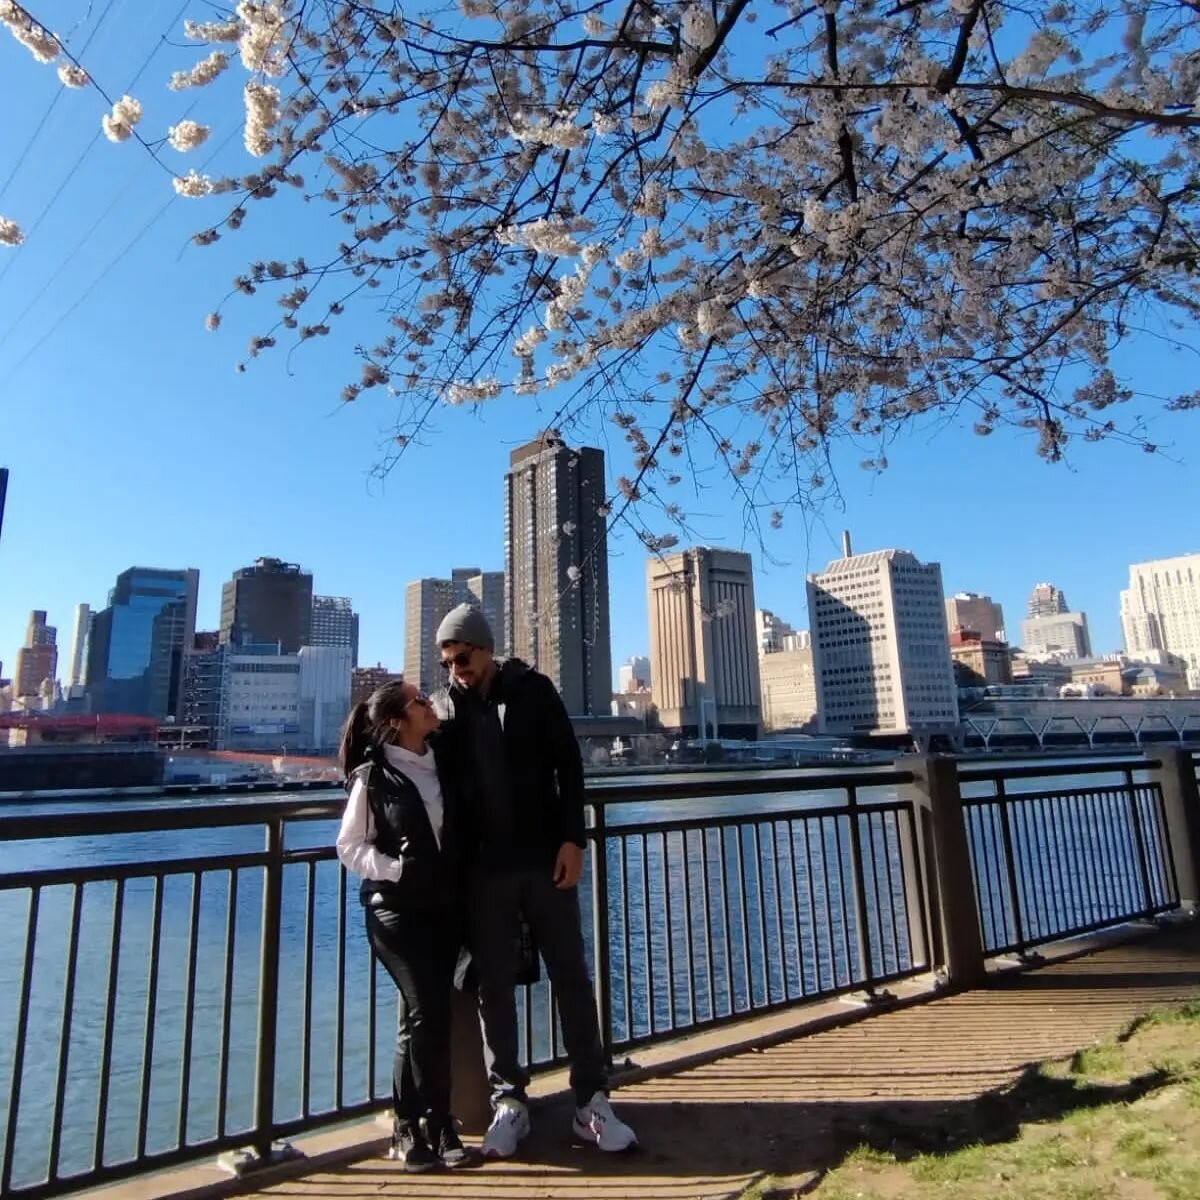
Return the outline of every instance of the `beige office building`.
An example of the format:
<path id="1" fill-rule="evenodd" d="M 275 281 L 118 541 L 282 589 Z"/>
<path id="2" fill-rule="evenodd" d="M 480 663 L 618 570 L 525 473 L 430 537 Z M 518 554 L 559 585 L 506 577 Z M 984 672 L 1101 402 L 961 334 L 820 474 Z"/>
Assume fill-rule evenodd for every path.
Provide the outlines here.
<path id="1" fill-rule="evenodd" d="M 1187 683 L 1190 690 L 1200 690 L 1200 554 L 1191 554 L 1130 565 L 1130 587 L 1121 592 L 1121 614 L 1126 651 L 1131 658 L 1156 662 L 1155 652 L 1175 655 L 1186 663 Z"/>
<path id="2" fill-rule="evenodd" d="M 662 727 L 686 736 L 698 736 L 702 725 L 712 737 L 756 737 L 761 723 L 761 710 L 752 565 L 749 554 L 704 546 L 649 559 L 647 568 L 653 689 Z"/>
<path id="3" fill-rule="evenodd" d="M 406 589 L 404 679 L 415 684 L 423 692 L 429 693 L 445 681 L 439 664 L 440 656 L 436 642 L 436 630 L 441 621 L 454 605 L 452 581 L 440 578 L 426 578 L 409 581 Z"/>
<path id="4" fill-rule="evenodd" d="M 506 477 L 506 623 L 509 651 L 552 678 L 571 715 L 610 715 L 612 680 L 607 563 L 607 510 L 603 451 L 594 448 L 570 449 L 551 431 L 512 452 Z"/>
<path id="5" fill-rule="evenodd" d="M 759 658 L 759 667 L 763 725 L 768 730 L 797 729 L 812 722 L 817 714 L 817 693 L 811 648 L 766 652 Z"/>

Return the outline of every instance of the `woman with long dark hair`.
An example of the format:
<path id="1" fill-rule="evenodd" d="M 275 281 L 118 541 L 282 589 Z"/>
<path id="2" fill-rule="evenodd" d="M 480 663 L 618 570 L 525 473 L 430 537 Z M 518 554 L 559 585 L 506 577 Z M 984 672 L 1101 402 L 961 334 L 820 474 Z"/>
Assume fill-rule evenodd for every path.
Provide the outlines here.
<path id="1" fill-rule="evenodd" d="M 429 740 L 441 724 L 428 697 L 411 684 L 390 681 L 352 709 L 344 728 L 339 757 L 350 793 L 337 840 L 338 858 L 360 878 L 367 934 L 376 955 L 394 981 L 400 997 L 393 1084 L 394 1122 L 390 1156 L 412 1172 L 473 1164 L 476 1157 L 461 1144 L 450 1109 L 451 990 L 461 941 L 457 907 L 457 877 L 454 838 L 454 793 L 447 766 Z"/>

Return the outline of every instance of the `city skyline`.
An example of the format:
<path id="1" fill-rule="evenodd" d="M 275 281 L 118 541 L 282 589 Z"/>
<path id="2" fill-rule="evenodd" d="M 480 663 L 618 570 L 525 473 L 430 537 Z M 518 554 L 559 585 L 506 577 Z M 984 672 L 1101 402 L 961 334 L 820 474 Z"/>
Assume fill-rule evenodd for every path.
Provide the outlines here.
<path id="1" fill-rule="evenodd" d="M 1124 649 L 1135 649 L 1124 644 L 1120 616 L 1120 597 L 1128 585 L 1130 568 L 1154 559 L 1144 558 L 1123 564 L 1123 585 L 1114 592 L 1112 619 L 1093 620 L 1090 609 L 1087 616 L 1093 628 L 1093 654 L 1100 655 L 1114 653 Z M 380 663 L 397 672 L 403 671 L 405 656 L 405 636 L 406 622 L 401 615 L 396 631 L 393 650 L 390 656 L 372 651 L 372 647 L 380 648 L 389 645 L 390 637 L 380 638 L 367 621 L 361 622 L 365 631 L 359 661 L 365 663 Z M 233 568 L 214 586 L 211 579 L 205 580 L 204 571 L 200 573 L 200 601 L 197 606 L 196 629 L 218 629 L 220 625 L 220 595 L 237 568 Z M 649 612 L 642 633 L 630 633 L 628 625 L 620 630 L 622 640 L 618 640 L 618 631 L 614 628 L 613 645 L 613 690 L 618 691 L 619 667 L 632 656 L 645 656 L 649 648 Z M 776 612 L 776 616 L 798 630 L 809 628 L 810 623 L 803 595 L 792 599 L 792 606 L 786 609 L 781 605 Z M 4 667 L 0 677 L 12 679 L 17 652 L 23 643 L 25 627 L 31 607 L 25 607 L 21 625 L 22 629 L 13 645 L 0 654 L 0 663 Z M 58 615 L 58 608 L 45 605 L 42 610 L 48 613 L 47 623 L 67 630 L 73 626 L 75 613 L 79 604 L 90 604 L 94 613 L 102 605 L 93 600 L 71 602 L 69 606 L 71 619 Z M 1036 584 L 1030 583 L 1026 588 L 1018 605 L 1006 597 L 1003 606 L 1022 612 L 1026 611 L 1029 596 Z M 1094 629 L 1114 626 L 1118 635 L 1115 644 L 1100 641 Z M 968 590 L 989 594 L 991 590 L 986 580 L 976 580 Z M 760 571 L 756 556 L 751 551 L 751 558 L 755 559 L 754 576 L 756 591 L 761 591 Z M 59 675 L 65 686 L 70 682 L 66 677 L 69 658 L 64 658 L 59 667 Z M 1189 551 L 1183 551 L 1164 553 L 1161 558 L 1187 558 Z M 206 611 L 204 598 L 215 590 L 217 594 L 215 603 L 208 606 L 211 611 Z M 335 586 L 328 590 L 337 592 L 350 591 L 342 581 L 335 581 Z M 5 607 L 11 607 L 14 612 L 20 612 L 18 605 L 5 605 L 0 601 L 0 615 L 4 615 Z M 184 569 L 157 564 L 153 569 L 167 570 Z M 403 589 L 410 581 L 406 581 L 401 590 L 400 613 L 404 610 Z M 947 601 L 953 596 L 949 583 L 945 583 Z M 951 576 L 953 569 L 952 564 L 943 564 L 944 571 Z M 756 606 L 761 609 L 769 607 L 760 597 Z M 3 544 L 0 542 L 0 567 L 3 562 Z M 1011 644 L 1020 645 L 1020 640 L 1010 638 Z M 933 558 L 933 552 L 922 550 L 929 557 Z M 641 583 L 645 588 L 644 565 Z M 264 557 L 259 554 L 248 561 Z M 1065 586 L 1060 591 L 1070 594 Z M 798 611 L 803 616 L 799 619 L 795 616 Z M 647 560 L 643 551 L 642 564 Z M 308 568 L 302 565 L 302 569 L 308 574 Z M 354 599 L 355 610 L 360 606 Z M 65 612 L 67 605 L 60 605 Z M 100 589 L 102 595 L 108 590 Z M 1041 572 L 1044 579 L 1047 572 Z"/>

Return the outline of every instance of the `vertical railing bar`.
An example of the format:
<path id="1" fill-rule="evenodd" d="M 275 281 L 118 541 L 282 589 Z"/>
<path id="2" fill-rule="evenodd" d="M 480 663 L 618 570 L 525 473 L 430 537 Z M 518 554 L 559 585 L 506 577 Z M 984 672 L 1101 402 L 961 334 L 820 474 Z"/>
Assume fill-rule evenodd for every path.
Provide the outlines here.
<path id="1" fill-rule="evenodd" d="M 1142 825 L 1134 791 L 1133 770 L 1126 767 L 1124 774 L 1136 840 L 1140 872 L 1143 889 L 1142 893 L 1143 905 L 1141 915 L 1148 917 L 1152 915 L 1153 905 Z"/>
<path id="2" fill-rule="evenodd" d="M 656 1031 L 655 1016 L 655 979 L 654 956 L 650 902 L 650 890 L 649 835 L 643 832 L 638 835 L 640 847 L 641 877 L 641 896 L 645 954 L 646 986 L 647 1034 L 652 1037 Z"/>
<path id="3" fill-rule="evenodd" d="M 96 1170 L 104 1164 L 104 1147 L 107 1129 L 107 1110 L 110 1083 L 117 993 L 118 989 L 121 936 L 124 901 L 124 880 L 118 879 L 115 883 L 104 1019 L 102 1040 L 95 1140 L 92 1169 Z M 0 1186 L 0 1194 L 8 1189 L 6 1183 Z"/>
<path id="4" fill-rule="evenodd" d="M 697 1009 L 693 944 L 693 915 L 691 891 L 691 879 L 689 863 L 688 832 L 683 830 L 681 838 L 682 874 L 684 911 L 683 915 L 685 936 L 684 945 L 684 962 L 687 980 L 688 1024 L 693 1026 L 698 1022 Z"/>
<path id="5" fill-rule="evenodd" d="M 1087 904 L 1084 916 L 1088 924 L 1098 920 L 1103 907 L 1099 900 L 1100 883 L 1095 851 L 1090 829 L 1090 816 L 1098 799 L 1097 791 L 1092 791 L 1075 801 L 1074 823 L 1080 856 L 1085 870 L 1083 877 Z"/>
<path id="6" fill-rule="evenodd" d="M 559 1051 L 558 1042 L 558 1028 L 555 1015 L 556 1011 L 554 987 L 552 980 L 548 979 L 546 986 L 547 1004 L 548 1038 L 550 1057 L 551 1062 L 557 1060 Z"/>
<path id="7" fill-rule="evenodd" d="M 609 916 L 608 862 L 605 804 L 595 804 L 592 809 L 593 816 L 592 843 L 592 917 L 594 986 L 603 1048 L 606 1063 L 612 1065 L 614 1038 L 612 1003 L 611 935 Z"/>
<path id="8" fill-rule="evenodd" d="M 1004 887 L 1004 868 L 999 852 L 1003 849 L 995 844 L 1003 838 L 1000 816 L 1001 807 L 994 799 L 986 810 L 980 810 L 980 853 L 985 855 L 988 896 L 988 910 L 994 938 L 998 938 L 994 945 L 1006 944 L 1009 940 L 1010 928 L 1003 901 Z"/>
<path id="9" fill-rule="evenodd" d="M 190 1086 L 191 1078 L 197 965 L 199 938 L 199 918 L 203 878 L 201 872 L 193 872 L 189 911 L 187 950 L 188 954 L 185 983 L 184 1018 L 184 1027 L 179 1096 L 179 1120 L 177 1130 L 177 1146 L 184 1147 L 187 1143 L 187 1126 L 190 1107 Z"/>
<path id="10" fill-rule="evenodd" d="M 665 911 L 666 970 L 668 1003 L 668 1030 L 675 1030 L 678 1026 L 676 1015 L 674 961 L 674 906 L 672 900 L 670 858 L 666 831 L 660 831 L 659 839 L 662 864 Z"/>
<path id="11" fill-rule="evenodd" d="M 236 935 L 236 925 L 240 874 L 234 867 L 229 870 L 228 903 L 226 921 L 222 1024 L 218 1079 L 218 1109 L 217 1133 L 220 1138 L 227 1133 L 228 1099 L 228 1074 L 230 1054 Z"/>
<path id="12" fill-rule="evenodd" d="M 31 995 L 41 889 L 33 886 L 30 890 L 30 901 L 27 915 L 25 947 L 13 1051 L 12 1081 L 9 1091 L 9 1109 L 4 1151 L 3 1169 L 0 1173 L 0 1194 L 9 1195 L 15 1158 L 15 1153 Z"/>
<path id="13" fill-rule="evenodd" d="M 1166 810 L 1165 801 L 1160 783 L 1154 782 L 1150 786 L 1157 817 L 1160 845 L 1160 852 L 1166 877 L 1163 881 L 1169 889 L 1169 895 L 1165 898 L 1176 905 L 1181 899 L 1178 878 Z"/>
<path id="14" fill-rule="evenodd" d="M 1098 808 L 1098 825 L 1102 883 L 1106 907 L 1105 917 L 1109 921 L 1120 914 L 1122 902 L 1120 892 L 1120 871 L 1113 841 L 1113 826 L 1115 819 L 1113 800 L 1110 789 L 1101 789 Z"/>
<path id="15" fill-rule="evenodd" d="M 262 1160 L 269 1160 L 274 1133 L 274 1108 L 278 1015 L 278 992 L 284 836 L 283 820 L 277 817 L 267 821 L 265 841 L 266 864 L 264 870 L 260 943 L 259 992 L 257 1019 L 257 1039 L 254 1105 L 254 1124 L 252 1144 Z"/>
<path id="16" fill-rule="evenodd" d="M 306 865 L 305 881 L 307 890 L 304 926 L 304 959 L 303 1014 L 300 1051 L 301 1087 L 301 1114 L 306 1118 L 311 1116 L 311 1078 L 315 921 L 316 863 L 310 860 Z"/>
<path id="17" fill-rule="evenodd" d="M 918 824 L 916 806 L 910 802 L 905 811 L 905 816 L 910 825 L 911 839 L 917 864 L 916 879 L 920 888 L 920 881 L 929 879 L 930 864 L 926 861 L 925 848 Z M 931 965 L 931 951 L 930 920 L 924 895 L 919 894 L 915 897 L 909 897 L 905 885 L 905 901 L 906 911 L 913 902 L 917 903 L 922 942 L 925 953 L 923 962 L 919 964 L 913 963 L 914 967 L 920 965 L 927 968 Z"/>
<path id="18" fill-rule="evenodd" d="M 879 814 L 883 845 L 884 863 L 889 903 L 888 909 L 891 926 L 891 942 L 893 953 L 893 970 L 901 971 L 902 955 L 900 933 L 901 916 L 907 921 L 907 909 L 903 907 L 903 885 L 897 886 L 898 861 L 894 865 L 892 849 L 894 844 L 897 859 L 900 852 L 900 813 L 888 814 Z M 901 915 L 897 912 L 898 900 L 902 906 Z M 908 956 L 911 963 L 911 946 Z"/>
<path id="19" fill-rule="evenodd" d="M 732 938 L 728 889 L 728 874 L 726 866 L 726 837 L 727 827 L 718 827 L 718 842 L 720 853 L 718 859 L 718 874 L 721 894 L 723 922 L 724 959 L 728 1005 L 728 1015 L 732 1015 L 736 1010 L 733 976 Z"/>
<path id="20" fill-rule="evenodd" d="M 745 866 L 745 850 L 742 833 L 743 825 L 739 824 L 733 827 L 738 876 L 739 906 L 746 993 L 748 1010 L 754 1010 L 754 977 L 749 935 L 748 890 Z"/>
<path id="21" fill-rule="evenodd" d="M 698 836 L 701 853 L 701 896 L 704 918 L 704 938 L 703 943 L 707 988 L 709 1020 L 716 1018 L 715 977 L 713 959 L 712 915 L 710 906 L 709 879 L 708 831 L 699 829 Z"/>
<path id="22" fill-rule="evenodd" d="M 873 906 L 876 920 L 877 944 L 873 949 L 877 949 L 880 955 L 880 967 L 885 975 L 887 971 L 887 965 L 884 959 L 884 945 L 886 934 L 880 897 L 878 849 L 874 834 L 875 819 L 881 814 L 868 811 L 860 811 L 860 840 L 861 838 L 861 820 L 865 819 L 867 826 L 867 837 L 866 842 L 870 858 L 870 875 L 874 900 Z M 864 855 L 863 865 L 864 887 L 865 890 L 866 860 Z M 864 902 L 868 901 L 864 891 Z"/>
<path id="23" fill-rule="evenodd" d="M 855 982 L 853 963 L 850 941 L 850 906 L 852 902 L 847 895 L 845 876 L 847 868 L 854 870 L 856 863 L 847 864 L 842 832 L 842 820 L 834 817 L 834 830 L 837 853 L 836 858 L 838 894 L 842 912 L 842 941 L 849 983 Z M 869 964 L 860 962 L 859 966 L 863 973 L 863 982 L 869 983 Z M 854 825 L 855 811 L 851 808 L 846 818 L 847 826 Z M 862 936 L 856 918 L 855 927 L 855 936 Z"/>
<path id="24" fill-rule="evenodd" d="M 339 863 L 337 867 L 337 933 L 335 1028 L 335 1053 L 336 1067 L 335 1090 L 335 1106 L 339 1111 L 344 1107 L 345 1019 L 346 960 L 347 952 L 346 906 L 347 902 L 347 870 Z M 368 1085 L 367 1094 L 369 1099 L 373 1091 L 373 1080 Z"/>
<path id="25" fill-rule="evenodd" d="M 1064 797 L 1065 824 L 1069 856 L 1073 866 L 1074 892 L 1077 897 L 1074 927 L 1079 927 L 1090 922 L 1089 887 L 1089 879 L 1085 854 L 1078 825 L 1078 811 L 1081 803 L 1086 804 L 1088 797 L 1093 793 L 1089 792 L 1083 796 Z"/>
<path id="26" fill-rule="evenodd" d="M 523 990 L 524 994 L 523 1017 L 523 1031 L 525 1050 L 525 1065 L 527 1069 L 534 1063 L 533 1033 L 533 985 L 526 984 Z"/>
<path id="27" fill-rule="evenodd" d="M 1023 952 L 1028 945 L 1017 879 L 1016 860 L 1011 822 L 1010 803 L 1006 791 L 1005 782 L 1002 777 L 995 780 L 995 794 L 1000 816 L 1000 826 L 1012 924 L 1015 945 Z"/>
<path id="28" fill-rule="evenodd" d="M 1139 910 L 1139 882 L 1137 861 L 1138 853 L 1135 827 L 1136 823 L 1127 803 L 1125 790 L 1122 786 L 1114 800 L 1114 805 L 1122 815 L 1120 826 L 1123 832 L 1123 850 L 1125 861 L 1124 875 L 1126 883 L 1125 893 L 1126 915 L 1130 917 L 1136 916 Z"/>
<path id="29" fill-rule="evenodd" d="M 1049 881 L 1052 875 L 1051 864 L 1052 845 L 1049 834 L 1046 815 L 1048 802 L 1039 796 L 1021 802 L 1029 818 L 1033 833 L 1035 853 L 1033 860 L 1036 866 L 1039 927 L 1039 937 L 1043 940 L 1051 934 L 1054 922 L 1053 903 Z"/>
<path id="30" fill-rule="evenodd" d="M 794 941 L 796 953 L 796 969 L 799 986 L 798 998 L 803 998 L 806 994 L 804 974 L 804 953 L 797 882 L 798 866 L 796 859 L 796 842 L 797 826 L 803 828 L 803 822 L 798 823 L 790 818 L 785 823 L 787 832 L 788 848 L 788 866 L 789 888 L 792 900 L 792 908 L 794 927 Z"/>
<path id="31" fill-rule="evenodd" d="M 633 997 L 632 974 L 632 935 L 630 925 L 631 908 L 630 903 L 629 868 L 629 835 L 620 835 L 620 885 L 622 901 L 623 927 L 623 977 L 625 1028 L 626 1040 L 632 1040 L 636 1035 L 632 1006 Z"/>
<path id="32" fill-rule="evenodd" d="M 827 836 L 825 826 L 826 820 L 832 820 L 834 824 L 834 832 L 836 837 L 836 818 L 822 818 L 817 819 L 817 826 L 820 837 L 820 861 L 823 892 L 825 899 L 824 908 L 829 950 L 831 991 L 840 985 L 836 952 L 836 940 L 833 921 L 833 897 L 830 888 Z M 812 912 L 816 912 L 815 893 L 812 898 L 813 906 Z M 818 991 L 820 986 L 819 956 L 818 959 Z M 849 974 L 849 963 L 847 969 Z"/>
<path id="33" fill-rule="evenodd" d="M 757 894 L 758 924 L 763 991 L 763 1004 L 769 1006 L 771 1002 L 770 973 L 770 955 L 767 942 L 765 877 L 762 862 L 761 821 L 755 821 L 749 826 L 753 834 L 755 875 Z M 750 971 L 752 979 L 755 972 Z M 747 901 L 749 891 L 747 886 Z"/>
<path id="34" fill-rule="evenodd" d="M 1030 945 L 1037 939 L 1033 924 L 1037 921 L 1036 902 L 1037 889 L 1032 877 L 1036 872 L 1035 854 L 1031 857 L 1031 836 L 1028 809 L 1024 804 L 1014 802 L 1009 804 L 1010 824 L 1014 839 L 1014 856 L 1019 894 L 1016 903 L 1021 916 L 1024 937 Z M 1024 852 L 1018 853 L 1018 844 Z"/>
<path id="35" fill-rule="evenodd" d="M 784 910 L 781 884 L 779 843 L 780 827 L 786 823 L 773 819 L 769 826 L 771 833 L 771 862 L 776 914 L 775 924 L 779 950 L 779 959 L 781 971 L 782 997 L 785 1002 L 791 999 L 788 974 L 788 959 L 785 930 Z"/>
<path id="36" fill-rule="evenodd" d="M 160 954 L 163 899 L 165 880 L 162 874 L 153 876 L 153 909 L 145 1018 L 145 1025 L 140 1092 L 138 1106 L 136 1159 L 145 1158 L 149 1113 L 149 1098 L 152 1079 Z"/>
<path id="37" fill-rule="evenodd" d="M 1066 874 L 1064 858 L 1062 852 L 1062 841 L 1059 822 L 1057 797 L 1052 794 L 1045 801 L 1050 817 L 1048 833 L 1051 851 L 1052 877 L 1058 884 L 1050 893 L 1054 911 L 1053 934 L 1057 934 L 1066 926 L 1065 888 L 1062 884 Z"/>
<path id="38" fill-rule="evenodd" d="M 64 1102 L 69 1068 L 70 1048 L 78 954 L 83 892 L 86 885 L 75 883 L 72 887 L 72 904 L 63 992 L 63 1009 L 60 1032 L 55 1095 L 51 1132 L 49 1179 L 56 1182 L 60 1176 L 60 1158 Z"/>
<path id="39" fill-rule="evenodd" d="M 378 961 L 372 947 L 369 951 L 368 968 L 368 989 L 367 993 L 368 1003 L 367 1019 L 368 1041 L 368 1096 L 373 1100 L 376 1096 L 377 1051 Z"/>

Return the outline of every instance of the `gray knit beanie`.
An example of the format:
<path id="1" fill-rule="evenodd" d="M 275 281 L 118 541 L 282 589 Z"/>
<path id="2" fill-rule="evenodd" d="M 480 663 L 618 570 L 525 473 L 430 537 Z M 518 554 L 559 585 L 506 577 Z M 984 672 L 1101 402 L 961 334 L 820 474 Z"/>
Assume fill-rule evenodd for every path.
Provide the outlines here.
<path id="1" fill-rule="evenodd" d="M 452 609 L 443 619 L 436 632 L 436 640 L 439 646 L 449 642 L 459 642 L 484 648 L 494 652 L 494 637 L 491 629 L 482 612 L 468 603 L 463 603 Z"/>

